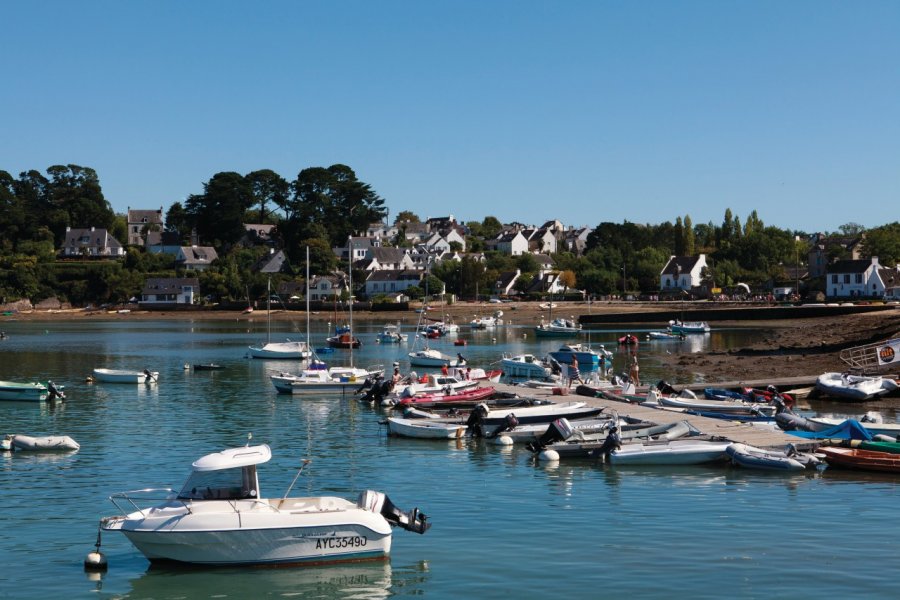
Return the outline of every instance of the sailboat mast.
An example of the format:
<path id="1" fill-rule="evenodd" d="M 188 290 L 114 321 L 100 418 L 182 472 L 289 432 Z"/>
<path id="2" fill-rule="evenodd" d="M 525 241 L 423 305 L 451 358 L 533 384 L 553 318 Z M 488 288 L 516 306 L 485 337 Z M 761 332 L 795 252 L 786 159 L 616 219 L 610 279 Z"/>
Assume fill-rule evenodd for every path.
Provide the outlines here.
<path id="1" fill-rule="evenodd" d="M 352 272 L 352 260 L 353 256 L 352 237 L 348 238 L 348 246 L 349 250 L 348 254 L 349 294 L 349 339 L 350 361 L 350 367 L 353 368 L 353 348 L 354 344 L 353 321 L 353 295 Z"/>
<path id="2" fill-rule="evenodd" d="M 309 275 L 310 277 L 309 266 L 309 248 L 307 245 L 306 250 L 306 294 L 305 292 L 306 300 L 306 332 L 307 356 L 311 358 L 310 331 L 310 300 L 309 296 L 310 284 Z"/>
<path id="3" fill-rule="evenodd" d="M 267 344 L 271 342 L 271 312 L 270 308 L 271 292 L 271 276 L 268 277 L 267 284 Z"/>

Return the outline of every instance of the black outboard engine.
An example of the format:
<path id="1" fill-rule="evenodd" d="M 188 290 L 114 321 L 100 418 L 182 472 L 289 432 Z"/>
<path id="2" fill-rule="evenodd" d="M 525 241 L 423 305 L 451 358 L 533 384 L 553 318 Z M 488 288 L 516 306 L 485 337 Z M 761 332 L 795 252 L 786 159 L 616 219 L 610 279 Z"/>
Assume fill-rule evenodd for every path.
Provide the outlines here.
<path id="1" fill-rule="evenodd" d="M 415 533 L 424 534 L 431 525 L 426 514 L 420 512 L 418 508 L 405 512 L 396 507 L 384 493 L 368 490 L 360 494 L 357 503 L 359 507 L 383 516 L 391 526 L 396 526 Z"/>
<path id="2" fill-rule="evenodd" d="M 615 450 L 621 448 L 621 438 L 617 426 L 613 425 L 610 429 L 602 445 L 597 449 L 592 452 L 595 456 L 602 457 L 607 460 L 609 455 Z"/>
<path id="3" fill-rule="evenodd" d="M 566 418 L 561 418 L 552 422 L 546 431 L 541 435 L 537 441 L 529 442 L 525 447 L 534 454 L 540 453 L 547 446 L 555 442 L 564 441 L 573 435 L 573 429 Z"/>
<path id="4" fill-rule="evenodd" d="M 485 433 L 483 430 L 483 419 L 489 414 L 489 407 L 484 403 L 479 403 L 472 410 L 466 422 L 467 428 L 477 437 L 484 437 Z"/>
<path id="5" fill-rule="evenodd" d="M 680 392 L 674 388 L 671 384 L 664 380 L 660 380 L 656 385 L 657 390 L 662 394 L 671 395 L 676 395 Z"/>
<path id="6" fill-rule="evenodd" d="M 65 395 L 62 391 L 58 389 L 52 381 L 48 381 L 47 385 L 48 393 L 48 400 L 51 401 L 56 399 L 65 400 Z"/>
<path id="7" fill-rule="evenodd" d="M 549 362 L 551 370 L 551 374 L 556 375 L 562 375 L 562 367 L 560 363 L 555 359 L 553 357 L 549 357 Z"/>
<path id="8" fill-rule="evenodd" d="M 506 431 L 510 431 L 518 426 L 519 422 L 514 413 L 509 413 L 504 419 L 504 421 L 488 434 L 483 436 L 490 439 L 495 438 L 501 433 Z"/>

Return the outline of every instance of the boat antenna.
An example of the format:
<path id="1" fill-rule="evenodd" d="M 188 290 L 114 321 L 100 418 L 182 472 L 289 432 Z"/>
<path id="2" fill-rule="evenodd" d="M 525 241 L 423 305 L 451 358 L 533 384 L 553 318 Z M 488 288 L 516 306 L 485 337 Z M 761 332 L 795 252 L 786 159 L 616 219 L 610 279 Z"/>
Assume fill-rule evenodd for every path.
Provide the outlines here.
<path id="1" fill-rule="evenodd" d="M 311 459 L 303 459 L 302 463 L 297 473 L 282 498 L 282 502 L 287 498 L 293 487 L 306 465 L 308 465 L 311 461 Z"/>

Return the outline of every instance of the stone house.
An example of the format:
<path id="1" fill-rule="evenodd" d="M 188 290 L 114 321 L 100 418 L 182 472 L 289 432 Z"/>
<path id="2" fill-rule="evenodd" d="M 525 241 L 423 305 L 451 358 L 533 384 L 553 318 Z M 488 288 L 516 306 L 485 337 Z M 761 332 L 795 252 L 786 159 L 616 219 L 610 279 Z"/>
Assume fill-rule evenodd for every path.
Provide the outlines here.
<path id="1" fill-rule="evenodd" d="M 163 229 L 163 209 L 153 210 L 132 209 L 129 207 L 127 211 L 127 245 L 145 246 L 146 242 L 145 231 L 159 231 Z"/>

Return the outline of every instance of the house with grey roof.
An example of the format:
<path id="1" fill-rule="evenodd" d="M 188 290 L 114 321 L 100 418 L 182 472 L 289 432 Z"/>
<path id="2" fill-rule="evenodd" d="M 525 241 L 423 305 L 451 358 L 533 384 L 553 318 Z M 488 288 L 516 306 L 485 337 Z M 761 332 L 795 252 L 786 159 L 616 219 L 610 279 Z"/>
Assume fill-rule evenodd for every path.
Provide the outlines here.
<path id="1" fill-rule="evenodd" d="M 127 244 L 130 245 L 145 246 L 146 242 L 145 234 L 149 231 L 160 231 L 163 227 L 163 209 L 153 210 L 132 209 L 128 206 L 127 215 L 127 229 L 128 233 Z"/>
<path id="2" fill-rule="evenodd" d="M 145 282 L 141 293 L 140 308 L 160 308 L 193 304 L 195 300 L 200 298 L 200 287 L 198 278 L 147 278 Z"/>
<path id="3" fill-rule="evenodd" d="M 819 233 L 814 236 L 808 253 L 809 278 L 823 277 L 829 270 L 829 265 L 834 262 L 834 257 L 839 256 L 841 260 L 862 260 L 862 245 L 865 238 L 865 233 L 855 236 L 829 236 Z"/>
<path id="4" fill-rule="evenodd" d="M 180 233 L 175 231 L 149 231 L 146 236 L 146 246 L 147 252 L 155 254 L 163 253 L 177 255 L 182 246 L 182 242 Z"/>
<path id="5" fill-rule="evenodd" d="M 415 268 L 415 264 L 410 256 L 409 249 L 389 247 L 370 247 L 365 258 L 372 260 L 367 270 L 406 270 Z"/>
<path id="6" fill-rule="evenodd" d="M 365 283 L 365 293 L 367 297 L 371 298 L 375 296 L 382 295 L 394 296 L 402 293 L 411 287 L 420 285 L 423 275 L 422 271 L 414 270 L 405 270 L 399 271 L 389 270 L 371 271 Z"/>
<path id="7" fill-rule="evenodd" d="M 310 301 L 333 301 L 340 298 L 348 288 L 347 278 L 342 274 L 335 274 L 337 275 L 315 276 L 311 279 L 309 289 L 309 297 Z"/>
<path id="8" fill-rule="evenodd" d="M 498 276 L 494 284 L 494 293 L 499 296 L 507 296 L 513 294 L 515 284 L 521 274 L 521 270 L 517 269 L 514 271 L 501 272 Z"/>
<path id="9" fill-rule="evenodd" d="M 707 267 L 706 254 L 701 254 L 697 256 L 671 256 L 660 275 L 660 292 L 670 292 L 683 291 L 688 292 L 701 286 L 703 269 Z"/>
<path id="10" fill-rule="evenodd" d="M 104 228 L 75 228 L 67 227 L 60 255 L 64 257 L 118 258 L 124 256 L 124 247 Z"/>
<path id="11" fill-rule="evenodd" d="M 205 270 L 211 266 L 212 262 L 218 259 L 217 253 L 213 247 L 205 246 L 181 246 L 175 260 L 177 266 L 189 270 L 201 271 Z"/>
<path id="12" fill-rule="evenodd" d="M 882 267 L 877 256 L 870 259 L 850 260 L 840 260 L 828 265 L 826 273 L 826 296 L 832 298 L 875 297 L 883 297 L 887 286 L 881 274 Z M 885 277 L 891 278 L 885 273 Z"/>
<path id="13" fill-rule="evenodd" d="M 496 239 L 485 242 L 486 247 L 494 249 L 502 253 L 515 256 L 528 252 L 529 248 L 529 243 L 526 237 L 518 229 L 499 234 Z"/>

